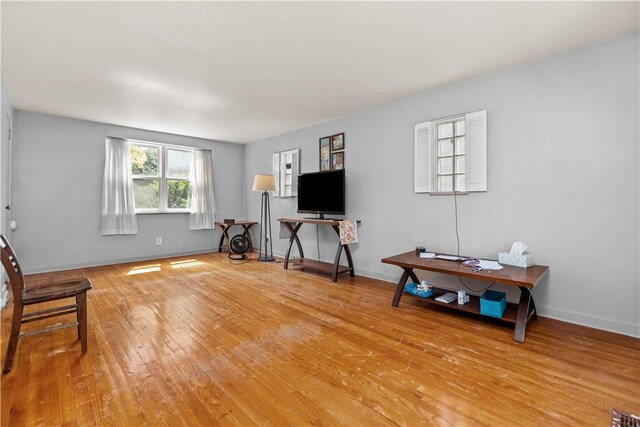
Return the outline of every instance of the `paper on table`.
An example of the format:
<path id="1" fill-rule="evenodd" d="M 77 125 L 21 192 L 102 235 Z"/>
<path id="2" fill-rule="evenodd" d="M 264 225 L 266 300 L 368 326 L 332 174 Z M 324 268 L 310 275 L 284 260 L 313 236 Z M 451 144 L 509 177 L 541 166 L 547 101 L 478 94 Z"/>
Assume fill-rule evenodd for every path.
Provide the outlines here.
<path id="1" fill-rule="evenodd" d="M 498 262 L 489 260 L 481 260 L 483 259 L 479 260 L 478 266 L 482 268 L 484 270 L 502 270 L 503 268 Z"/>
<path id="2" fill-rule="evenodd" d="M 528 246 L 525 244 L 521 242 L 514 242 L 510 251 L 510 254 L 515 255 L 522 255 L 526 250 Z"/>
<path id="3" fill-rule="evenodd" d="M 420 253 L 420 258 L 435 258 L 435 253 L 423 252 Z"/>

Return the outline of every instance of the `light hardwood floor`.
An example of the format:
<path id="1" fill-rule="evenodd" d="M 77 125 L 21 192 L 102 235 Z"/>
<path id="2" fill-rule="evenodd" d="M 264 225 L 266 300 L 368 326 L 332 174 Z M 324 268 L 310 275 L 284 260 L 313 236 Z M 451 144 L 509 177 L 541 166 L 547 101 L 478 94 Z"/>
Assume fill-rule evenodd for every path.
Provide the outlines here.
<path id="1" fill-rule="evenodd" d="M 88 293 L 89 351 L 83 356 L 73 328 L 21 340 L 12 372 L 1 379 L 1 425 L 356 425 L 507 425 L 511 426 L 574 425 L 608 425 L 610 407 L 640 414 L 640 340 L 543 318 L 530 324 L 524 345 L 513 341 L 509 326 L 437 308 L 424 308 L 417 299 L 405 297 L 398 308 L 390 307 L 395 285 L 361 277 L 343 277 L 335 284 L 328 277 L 282 269 L 282 264 L 253 262 L 232 266 L 222 253 L 127 264 L 32 276 L 31 283 L 56 278 L 87 275 L 95 287 Z M 2 351 L 5 355 L 11 305 L 2 312 Z"/>

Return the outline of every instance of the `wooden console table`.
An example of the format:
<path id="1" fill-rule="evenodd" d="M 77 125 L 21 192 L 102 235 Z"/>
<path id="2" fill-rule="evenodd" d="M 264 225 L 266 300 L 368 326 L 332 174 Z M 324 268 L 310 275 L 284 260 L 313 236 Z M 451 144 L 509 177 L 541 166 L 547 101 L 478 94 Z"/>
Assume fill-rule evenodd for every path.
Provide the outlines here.
<path id="1" fill-rule="evenodd" d="M 404 271 L 397 285 L 391 306 L 397 307 L 404 290 L 405 285 L 409 277 L 418 284 L 419 280 L 413 270 L 417 269 L 497 283 L 512 286 L 516 286 L 521 290 L 519 304 L 508 303 L 505 311 L 501 320 L 514 324 L 514 341 L 524 342 L 526 325 L 531 318 L 536 319 L 537 315 L 535 305 L 530 290 L 536 286 L 548 271 L 549 267 L 537 265 L 527 268 L 516 267 L 505 265 L 503 270 L 485 270 L 474 272 L 471 267 L 466 266 L 459 262 L 436 259 L 420 258 L 414 251 L 382 259 L 383 263 L 400 266 Z M 447 307 L 474 314 L 480 314 L 480 297 L 470 296 L 470 301 L 463 305 L 458 305 L 457 301 L 447 304 L 435 300 L 435 298 L 444 293 L 453 291 L 434 287 L 432 296 L 428 298 L 416 297 L 426 302 Z"/>
<path id="2" fill-rule="evenodd" d="M 347 244 L 342 244 L 339 239 L 334 264 L 304 258 L 304 253 L 297 234 L 303 224 L 308 224 L 327 225 L 332 227 L 339 237 L 340 233 L 339 227 L 340 221 L 336 220 L 308 219 L 300 218 L 279 218 L 278 221 L 287 226 L 291 233 L 288 248 L 284 260 L 284 268 L 288 269 L 289 264 L 296 265 L 307 269 L 331 273 L 333 282 L 337 282 L 337 275 L 348 272 L 351 277 L 355 276 L 353 262 L 350 250 Z M 290 259 L 291 250 L 295 241 L 299 254 L 299 258 L 294 259 Z M 348 266 L 339 265 L 342 251 L 346 254 Z"/>
<path id="3" fill-rule="evenodd" d="M 230 240 L 228 232 L 231 227 L 236 226 L 241 226 L 243 229 L 243 235 L 248 238 L 251 253 L 254 250 L 249 230 L 253 225 L 258 224 L 257 222 L 249 221 L 244 221 L 240 220 L 232 223 L 216 222 L 215 224 L 222 228 L 222 233 L 219 244 L 219 252 L 222 252 L 222 248 L 227 246 Z"/>

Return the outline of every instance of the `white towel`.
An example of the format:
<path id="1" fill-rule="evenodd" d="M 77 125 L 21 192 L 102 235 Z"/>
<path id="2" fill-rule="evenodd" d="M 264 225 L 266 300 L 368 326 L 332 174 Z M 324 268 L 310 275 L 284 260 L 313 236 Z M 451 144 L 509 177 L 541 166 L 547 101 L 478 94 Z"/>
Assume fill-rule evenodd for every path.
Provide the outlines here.
<path id="1" fill-rule="evenodd" d="M 357 226 L 357 222 L 354 220 L 345 219 L 345 220 L 340 221 L 339 225 L 340 233 L 340 240 L 342 245 L 350 244 L 359 242 L 358 241 Z"/>

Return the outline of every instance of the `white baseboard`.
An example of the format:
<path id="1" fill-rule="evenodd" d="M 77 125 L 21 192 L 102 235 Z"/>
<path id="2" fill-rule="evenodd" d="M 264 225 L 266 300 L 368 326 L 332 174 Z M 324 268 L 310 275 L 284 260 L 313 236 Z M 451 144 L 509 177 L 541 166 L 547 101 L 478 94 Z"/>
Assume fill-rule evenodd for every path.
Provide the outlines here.
<path id="1" fill-rule="evenodd" d="M 597 329 L 613 332 L 634 337 L 640 337 L 640 325 L 636 325 L 628 323 L 586 315 L 565 310 L 548 307 L 538 306 L 536 303 L 536 307 L 540 316 L 546 317 L 590 327 Z"/>
<path id="2" fill-rule="evenodd" d="M 148 255 L 137 257 L 118 258 L 68 264 L 60 265 L 49 265 L 24 268 L 23 270 L 25 274 L 33 274 L 47 272 L 61 271 L 82 268 L 96 267 L 101 266 L 158 259 L 192 255 L 205 253 L 218 252 L 218 247 L 213 248 L 205 248 L 187 251 L 171 252 L 159 254 Z"/>

